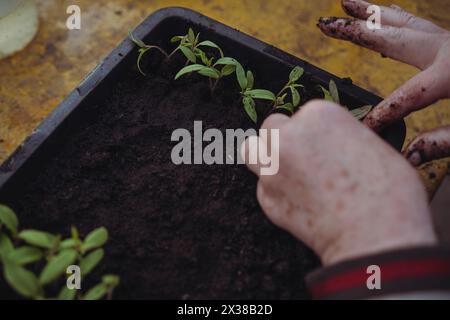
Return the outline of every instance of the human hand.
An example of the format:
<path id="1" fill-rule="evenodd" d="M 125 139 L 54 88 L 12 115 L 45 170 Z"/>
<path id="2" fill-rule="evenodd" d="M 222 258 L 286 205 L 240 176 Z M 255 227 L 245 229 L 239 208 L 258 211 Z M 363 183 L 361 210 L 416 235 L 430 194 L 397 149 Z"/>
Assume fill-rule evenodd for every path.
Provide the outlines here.
<path id="1" fill-rule="evenodd" d="M 313 249 L 327 266 L 346 259 L 398 248 L 434 244 L 436 240 L 432 225 L 425 192 L 416 172 L 401 156 L 368 128 L 356 120 L 343 108 L 335 104 L 323 101 L 314 101 L 307 104 L 291 118 L 280 114 L 271 115 L 263 124 L 262 129 L 279 129 L 279 172 L 275 175 L 260 176 L 257 189 L 257 198 L 268 218 L 278 226 L 288 231 Z M 250 154 L 255 157 L 258 153 L 252 148 L 247 140 L 243 145 L 241 152 L 249 167 L 254 173 L 259 174 L 261 166 L 257 164 L 249 164 Z M 259 137 L 257 142 L 267 147 L 265 137 Z"/>
<path id="2" fill-rule="evenodd" d="M 385 56 L 398 60 L 419 68 L 422 72 L 404 84 L 377 106 L 373 110 L 365 119 L 364 123 L 374 130 L 379 132 L 385 127 L 403 118 L 413 112 L 426 107 L 441 99 L 450 98 L 450 32 L 437 26 L 426 20 L 416 17 L 397 6 L 385 7 L 381 6 L 381 29 L 370 30 L 367 26 L 366 20 L 371 14 L 367 13 L 367 8 L 372 4 L 361 0 L 343 0 L 342 5 L 346 13 L 355 18 L 323 18 L 319 20 L 318 26 L 326 35 L 339 39 L 346 40 L 378 52 Z M 404 150 L 404 154 L 411 163 L 417 166 L 425 162 L 450 156 L 450 125 L 417 136 Z"/>

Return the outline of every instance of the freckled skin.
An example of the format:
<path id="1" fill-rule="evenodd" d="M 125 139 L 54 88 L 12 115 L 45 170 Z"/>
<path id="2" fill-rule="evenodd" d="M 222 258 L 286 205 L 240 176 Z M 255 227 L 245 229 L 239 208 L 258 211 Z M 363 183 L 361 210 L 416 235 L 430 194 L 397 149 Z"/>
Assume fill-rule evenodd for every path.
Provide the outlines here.
<path id="1" fill-rule="evenodd" d="M 330 18 L 320 18 L 320 19 L 317 25 L 324 33 L 330 36 L 355 43 L 363 46 L 369 48 L 373 47 L 372 43 L 366 39 L 364 33 L 360 32 L 360 28 L 359 24 L 356 19 L 348 19 L 342 18 L 332 17 Z"/>
<path id="2" fill-rule="evenodd" d="M 368 128 L 363 125 L 338 105 L 321 101 L 314 101 L 307 104 L 291 118 L 279 114 L 270 116 L 262 126 L 266 129 L 280 129 L 280 170 L 276 176 L 260 176 L 258 184 L 258 199 L 264 211 L 272 222 L 291 233 L 308 245 L 320 256 L 324 264 L 329 265 L 345 259 L 397 247 L 434 243 L 435 237 L 431 223 L 425 191 L 415 171 L 402 157 Z M 393 233 L 385 229 L 391 225 L 399 226 L 397 231 Z M 258 165 L 248 164 L 251 170 L 259 174 Z M 243 159 L 249 159 L 250 150 L 245 149 L 247 153 Z"/>
<path id="3" fill-rule="evenodd" d="M 380 6 L 382 27 L 378 30 L 368 30 L 366 20 L 369 16 L 366 10 L 372 4 L 362 0 L 342 0 L 343 10 L 353 18 L 321 17 L 317 25 L 323 33 L 331 37 L 352 42 L 356 44 L 379 52 L 383 58 L 388 57 L 415 66 L 423 71 L 400 87 L 369 113 L 364 120 L 365 124 L 376 132 L 382 132 L 383 129 L 413 112 L 426 107 L 441 99 L 450 98 L 450 77 L 448 71 L 450 64 L 450 32 L 428 21 L 414 16 L 397 6 L 386 7 Z M 450 154 L 450 131 L 444 138 L 440 134 L 437 145 L 431 145 L 429 141 L 436 141 L 436 131 L 425 134 L 430 135 L 427 139 L 419 140 L 424 136 L 419 136 L 404 153 L 413 165 L 419 165 L 424 162 L 446 157 Z"/>
<path id="4" fill-rule="evenodd" d="M 445 158 L 450 156 L 450 141 L 448 138 L 450 135 L 450 126 L 440 128 L 436 129 L 429 132 L 421 135 L 411 142 L 405 149 L 404 154 L 406 158 L 410 160 L 410 162 L 417 166 L 432 160 L 435 159 Z"/>

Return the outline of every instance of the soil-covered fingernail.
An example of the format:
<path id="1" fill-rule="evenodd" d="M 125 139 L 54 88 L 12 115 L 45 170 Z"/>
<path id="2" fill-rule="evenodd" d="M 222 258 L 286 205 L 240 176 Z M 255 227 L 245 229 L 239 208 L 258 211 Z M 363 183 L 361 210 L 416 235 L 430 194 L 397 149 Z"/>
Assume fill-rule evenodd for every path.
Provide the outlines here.
<path id="1" fill-rule="evenodd" d="M 409 152 L 407 156 L 407 160 L 414 166 L 419 166 L 422 162 L 422 157 L 419 151 L 411 151 L 413 152 Z"/>
<path id="2" fill-rule="evenodd" d="M 340 39 L 345 40 L 349 40 L 358 43 L 363 43 L 359 25 L 355 23 L 356 19 L 351 18 L 325 17 L 321 17 L 317 25 L 326 35 Z"/>
<path id="3" fill-rule="evenodd" d="M 318 23 L 320 25 L 327 26 L 335 22 L 340 18 L 337 17 L 320 17 Z"/>
<path id="4" fill-rule="evenodd" d="M 345 13 L 349 15 L 354 17 L 363 18 L 368 16 L 365 5 L 360 1 L 356 0 L 343 0 L 342 3 L 342 7 Z"/>

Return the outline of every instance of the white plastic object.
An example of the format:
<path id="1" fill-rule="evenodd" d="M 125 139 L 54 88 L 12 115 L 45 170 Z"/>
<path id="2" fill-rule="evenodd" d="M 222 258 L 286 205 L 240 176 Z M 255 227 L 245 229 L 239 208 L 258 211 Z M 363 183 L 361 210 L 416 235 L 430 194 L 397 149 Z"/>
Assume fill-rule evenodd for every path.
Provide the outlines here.
<path id="1" fill-rule="evenodd" d="M 21 50 L 33 39 L 37 32 L 39 24 L 38 12 L 36 4 L 34 0 L 0 0 L 0 59 L 13 54 L 14 53 Z"/>

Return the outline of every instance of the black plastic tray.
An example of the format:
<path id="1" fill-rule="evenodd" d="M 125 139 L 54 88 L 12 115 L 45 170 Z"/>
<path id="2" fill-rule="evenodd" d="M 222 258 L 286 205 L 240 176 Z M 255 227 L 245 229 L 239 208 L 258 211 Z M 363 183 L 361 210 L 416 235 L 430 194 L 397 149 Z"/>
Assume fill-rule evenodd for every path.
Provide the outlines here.
<path id="1" fill-rule="evenodd" d="M 121 71 L 135 64 L 136 54 L 136 49 L 134 45 L 129 39 L 125 39 L 84 79 L 19 147 L 0 168 L 0 200 L 7 203 L 10 198 L 20 196 L 21 187 L 30 180 L 47 160 L 58 150 L 58 146 L 73 129 L 83 122 L 83 118 L 88 116 L 83 107 L 101 99 L 108 93 L 108 89 L 121 75 Z M 144 20 L 134 31 L 135 36 L 147 42 L 161 44 L 175 34 L 184 33 L 189 25 L 218 43 L 227 42 L 226 52 L 242 61 L 251 61 L 250 56 L 258 55 L 270 63 L 264 65 L 265 69 L 274 70 L 282 64 L 286 69 L 297 65 L 303 67 L 317 84 L 327 85 L 330 79 L 334 79 L 340 89 L 340 93 L 346 101 L 351 101 L 360 106 L 369 104 L 375 105 L 380 102 L 381 98 L 306 62 L 276 48 L 191 10 L 183 8 L 165 8 L 154 13 Z M 402 147 L 405 136 L 405 123 L 401 121 L 388 128 L 382 135 L 385 140 L 398 150 Z M 257 65 L 252 68 L 257 69 Z"/>

